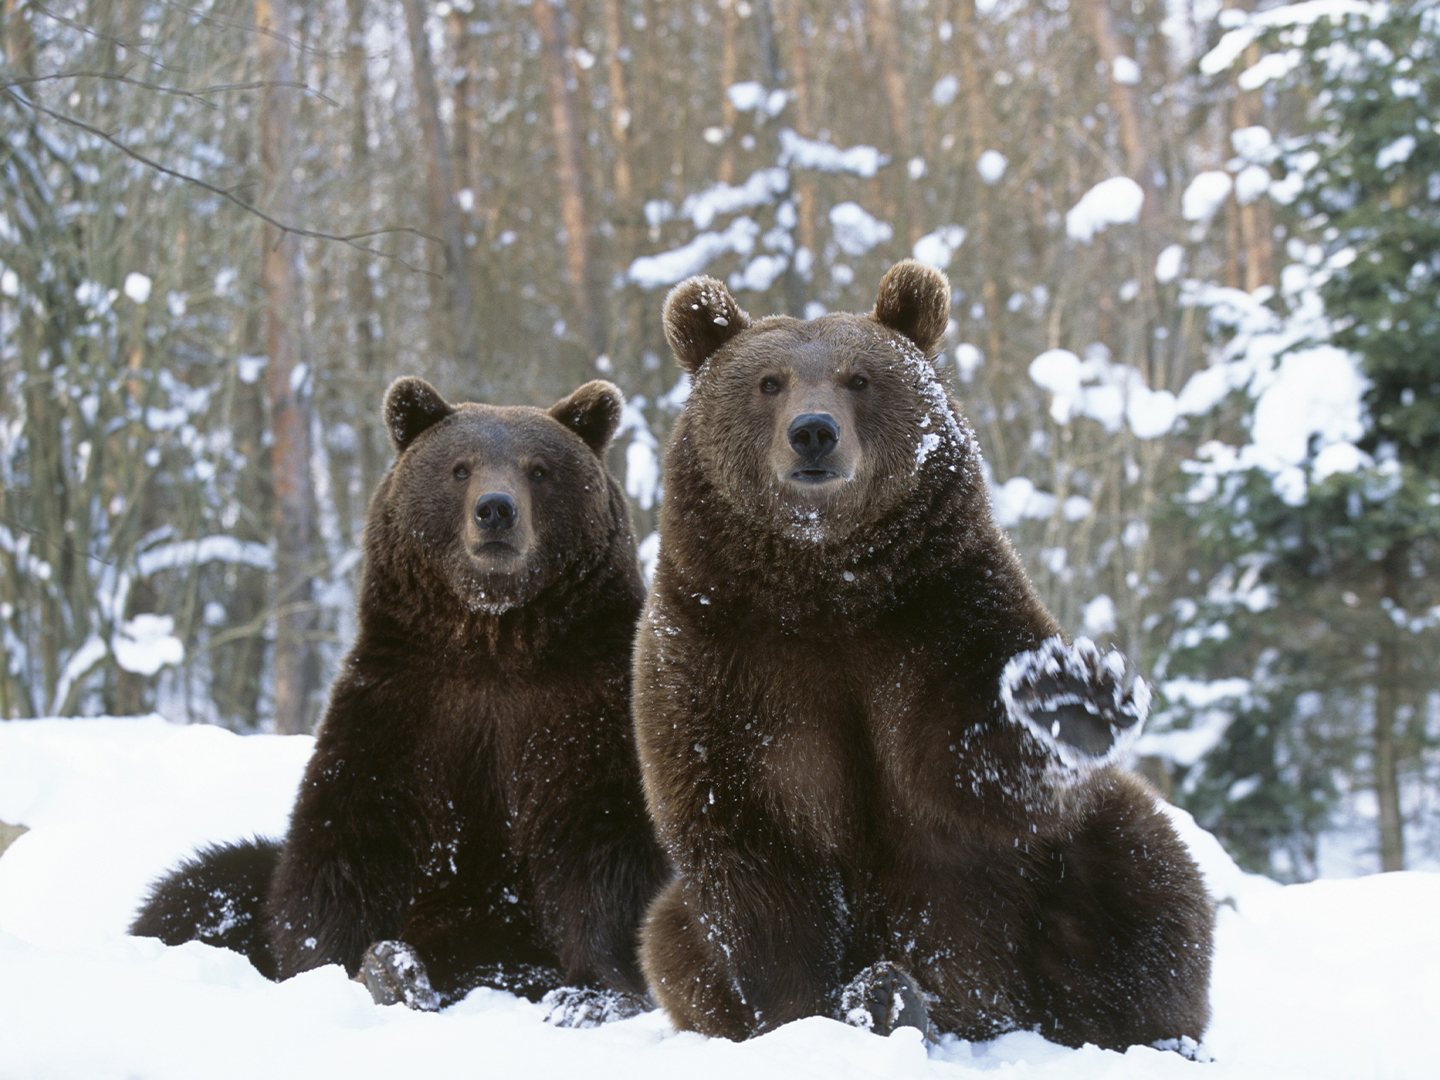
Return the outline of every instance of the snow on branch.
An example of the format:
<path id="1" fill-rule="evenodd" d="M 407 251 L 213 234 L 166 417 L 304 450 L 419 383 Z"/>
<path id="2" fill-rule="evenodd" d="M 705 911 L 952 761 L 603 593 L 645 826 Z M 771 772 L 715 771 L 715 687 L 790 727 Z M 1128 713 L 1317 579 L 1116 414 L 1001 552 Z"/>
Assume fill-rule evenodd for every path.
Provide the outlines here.
<path id="1" fill-rule="evenodd" d="M 210 562 L 227 562 L 267 570 L 274 569 L 274 554 L 266 544 L 247 542 L 226 536 L 212 536 L 194 540 L 186 540 L 165 544 L 140 553 L 137 558 L 137 571 L 143 578 L 161 570 Z"/>

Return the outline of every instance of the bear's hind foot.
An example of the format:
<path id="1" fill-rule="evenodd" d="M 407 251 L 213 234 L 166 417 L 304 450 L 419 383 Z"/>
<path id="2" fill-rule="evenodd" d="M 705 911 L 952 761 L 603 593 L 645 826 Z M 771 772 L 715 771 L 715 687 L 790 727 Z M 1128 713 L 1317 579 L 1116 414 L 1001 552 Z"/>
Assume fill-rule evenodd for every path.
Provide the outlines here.
<path id="1" fill-rule="evenodd" d="M 1176 1053 L 1186 1060 L 1201 1063 L 1211 1063 L 1215 1060 L 1203 1044 L 1189 1036 L 1182 1036 L 1177 1038 L 1161 1040 L 1151 1044 L 1152 1048 L 1157 1050 Z"/>
<path id="2" fill-rule="evenodd" d="M 539 1003 L 547 1010 L 545 1022 L 557 1027 L 578 1028 L 591 1028 L 632 1017 L 651 1010 L 653 1006 L 643 998 L 624 992 L 571 987 L 562 987 L 547 992 Z"/>
<path id="3" fill-rule="evenodd" d="M 1120 760 L 1138 737 L 1149 709 L 1150 689 L 1139 677 L 1127 683 L 1124 657 L 1116 650 L 1104 655 L 1090 639 L 1079 638 L 1071 645 L 1058 636 L 1043 641 L 1037 648 L 1017 654 L 1007 662 L 1000 680 L 1000 696 L 1009 718 L 1021 726 L 1071 770 L 1106 766 Z"/>
<path id="4" fill-rule="evenodd" d="M 864 1028 L 881 1035 L 888 1035 L 902 1026 L 917 1028 L 927 1041 L 934 1041 L 934 1034 L 922 992 L 909 973 L 890 961 L 881 961 L 861 971 L 841 992 L 840 1018 L 852 1026 Z"/>
<path id="5" fill-rule="evenodd" d="M 375 1002 L 381 1005 L 402 1003 L 419 1011 L 438 1011 L 440 1004 L 438 995 L 432 988 L 424 963 L 405 942 L 391 940 L 376 942 L 368 949 L 361 961 L 359 980 L 365 984 Z"/>

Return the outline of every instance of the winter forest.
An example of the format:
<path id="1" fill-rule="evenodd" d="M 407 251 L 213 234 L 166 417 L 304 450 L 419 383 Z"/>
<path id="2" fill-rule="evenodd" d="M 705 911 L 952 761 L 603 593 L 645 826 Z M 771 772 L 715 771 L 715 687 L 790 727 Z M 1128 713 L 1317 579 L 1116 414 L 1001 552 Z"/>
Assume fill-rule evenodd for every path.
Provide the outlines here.
<path id="1" fill-rule="evenodd" d="M 0 0 L 0 719 L 149 713 L 246 732 L 309 731 L 350 634 L 365 504 L 391 454 L 378 409 L 391 379 L 416 373 L 451 399 L 548 405 L 595 376 L 617 382 L 629 401 L 610 464 L 631 495 L 639 537 L 650 535 L 663 486 L 658 457 L 686 393 L 659 326 L 665 290 L 691 273 L 721 277 L 752 314 L 869 310 L 883 270 L 908 255 L 946 270 L 956 291 L 942 369 L 976 429 L 988 462 L 995 510 L 1065 631 L 1120 646 L 1157 689 L 1139 767 L 1247 867 L 1283 880 L 1440 865 L 1440 129 L 1440 3 L 1164 0 Z"/>

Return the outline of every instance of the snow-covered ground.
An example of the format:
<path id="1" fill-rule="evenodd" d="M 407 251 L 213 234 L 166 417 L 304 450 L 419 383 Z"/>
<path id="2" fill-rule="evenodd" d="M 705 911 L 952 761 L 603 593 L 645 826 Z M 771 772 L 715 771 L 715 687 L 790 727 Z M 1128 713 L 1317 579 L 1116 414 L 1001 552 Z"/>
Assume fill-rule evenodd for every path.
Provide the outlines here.
<path id="1" fill-rule="evenodd" d="M 483 1076 L 781 1080 L 860 1077 L 1176 1077 L 1435 1078 L 1440 1071 L 1440 874 L 1410 873 L 1285 887 L 1238 871 L 1210 837 L 1180 818 L 1221 906 L 1213 990 L 1214 1019 L 1204 1044 L 1214 1061 L 1200 1064 L 1144 1047 L 1123 1053 L 1058 1047 L 1026 1032 L 975 1045 L 948 1038 L 927 1049 L 912 1029 L 885 1039 L 817 1017 L 740 1045 L 676 1032 L 656 1013 L 591 1030 L 560 1030 L 543 1024 L 538 1006 L 485 989 L 438 1015 L 378 1006 L 337 968 L 320 969 L 279 985 L 267 982 L 237 955 L 197 944 L 170 949 L 123 933 L 146 884 L 201 842 L 281 832 L 312 741 L 305 737 L 235 736 L 217 728 L 176 726 L 148 718 L 0 722 L 0 820 L 31 827 L 0 858 L 0 1080 L 144 1078 L 185 1080 Z"/>

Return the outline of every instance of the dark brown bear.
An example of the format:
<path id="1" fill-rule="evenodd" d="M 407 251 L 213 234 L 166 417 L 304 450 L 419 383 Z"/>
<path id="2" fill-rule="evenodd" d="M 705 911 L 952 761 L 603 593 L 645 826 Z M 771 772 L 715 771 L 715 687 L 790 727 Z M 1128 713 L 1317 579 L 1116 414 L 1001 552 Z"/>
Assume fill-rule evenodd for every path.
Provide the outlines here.
<path id="1" fill-rule="evenodd" d="M 805 1015 L 833 1015 L 885 1031 L 906 1023 L 978 1039 L 1025 1027 L 1062 1043 L 1119 1046 L 1199 1037 L 1207 1024 L 1212 910 L 1196 866 L 1141 781 L 1114 765 L 1138 731 L 1149 699 L 1144 683 L 1126 684 L 1122 658 L 1063 640 L 991 515 L 978 445 L 932 366 L 949 318 L 949 285 L 939 273 L 908 261 L 885 275 L 873 314 L 751 320 L 718 281 L 696 277 L 674 288 L 665 305 L 665 331 L 693 386 L 666 453 L 659 564 L 636 641 L 634 713 L 648 804 L 677 875 L 648 911 L 641 956 L 650 988 L 678 1027 L 739 1040 Z"/>
<path id="2" fill-rule="evenodd" d="M 331 962 L 363 976 L 377 999 L 435 1009 L 481 984 L 508 988 L 534 998 L 562 984 L 644 994 L 636 953 L 638 922 L 667 872 L 645 812 L 629 718 L 630 649 L 643 591 L 625 496 L 601 460 L 619 422 L 623 398 L 609 383 L 591 382 L 549 410 L 448 403 L 420 378 L 405 378 L 390 386 L 383 416 L 398 456 L 369 505 L 357 640 L 343 663 L 276 862 L 259 924 L 266 951 L 280 979 Z M 161 884 L 140 920 L 185 898 L 185 875 Z M 236 891 L 255 891 L 242 874 Z"/>

